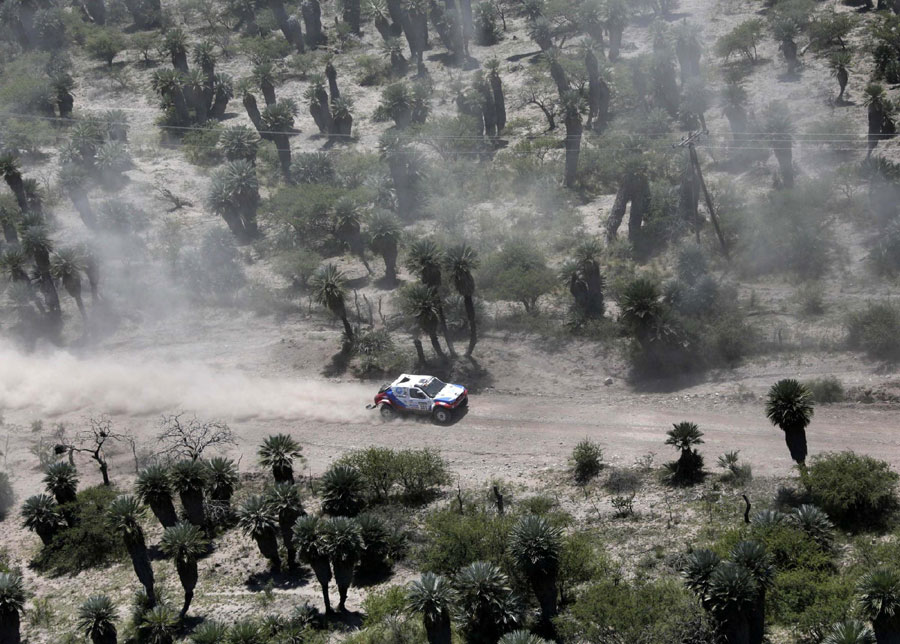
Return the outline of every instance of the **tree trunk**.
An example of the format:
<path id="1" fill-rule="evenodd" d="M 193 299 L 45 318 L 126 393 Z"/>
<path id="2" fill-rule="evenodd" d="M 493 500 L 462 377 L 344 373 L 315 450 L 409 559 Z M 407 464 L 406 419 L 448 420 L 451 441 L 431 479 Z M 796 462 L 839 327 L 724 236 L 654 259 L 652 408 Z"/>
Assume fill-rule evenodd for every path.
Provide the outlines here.
<path id="1" fill-rule="evenodd" d="M 492 139 L 496 138 L 497 134 L 496 107 L 494 103 L 493 94 L 489 85 L 484 83 L 480 83 L 478 88 L 481 98 L 481 109 L 485 135 Z"/>
<path id="2" fill-rule="evenodd" d="M 565 149 L 565 168 L 564 185 L 569 188 L 573 188 L 576 184 L 577 176 L 578 161 L 580 153 L 581 142 L 583 130 L 581 116 L 576 111 L 575 113 L 565 117 L 566 134 Z"/>
<path id="3" fill-rule="evenodd" d="M 269 560 L 272 572 L 277 573 L 281 573 L 281 562 L 278 550 L 277 536 L 274 530 L 268 530 L 262 533 L 254 535 L 259 551 L 265 558 Z"/>
<path id="4" fill-rule="evenodd" d="M 649 181 L 646 176 L 641 174 L 634 177 L 634 191 L 632 197 L 629 221 L 628 233 L 630 242 L 635 245 L 639 243 L 643 220 L 644 215 L 649 211 L 651 197 Z"/>
<path id="5" fill-rule="evenodd" d="M 99 460 L 99 468 L 101 473 L 104 486 L 108 487 L 111 485 L 110 480 L 108 474 L 108 463 L 104 460 Z M 83 318 L 87 318 L 84 311 L 84 306 L 79 294 L 77 301 L 78 306 Z"/>
<path id="6" fill-rule="evenodd" d="M 249 239 L 249 235 L 244 226 L 243 218 L 235 211 L 233 207 L 226 207 L 221 213 L 222 218 L 223 218 L 236 239 L 243 243 Z"/>
<path id="7" fill-rule="evenodd" d="M 93 22 L 98 25 L 105 25 L 106 13 L 106 8 L 103 0 L 85 0 L 84 5 Z"/>
<path id="8" fill-rule="evenodd" d="M 224 88 L 218 87 L 214 91 L 214 98 L 209 113 L 210 118 L 218 120 L 223 120 L 230 98 L 227 92 Z"/>
<path id="9" fill-rule="evenodd" d="M 698 208 L 700 196 L 700 187 L 698 178 L 696 174 L 696 170 L 692 162 L 689 160 L 682 174 L 679 201 L 679 217 L 694 229 L 699 239 L 700 221 Z"/>
<path id="10" fill-rule="evenodd" d="M 845 69 L 842 68 L 837 70 L 836 76 L 839 84 L 840 90 L 837 100 L 839 102 L 843 101 L 844 94 L 849 80 L 849 72 Z"/>
<path id="11" fill-rule="evenodd" d="M 784 188 L 792 188 L 794 185 L 794 175 L 792 163 L 792 146 L 790 142 L 784 142 L 777 145 L 781 146 L 774 149 L 775 155 L 780 167 Z"/>
<path id="12" fill-rule="evenodd" d="M 269 6 L 275 19 L 276 23 L 286 39 L 299 53 L 304 53 L 305 50 L 302 33 L 298 23 L 291 21 L 286 11 L 282 0 L 269 0 Z"/>
<path id="13" fill-rule="evenodd" d="M 55 528 L 51 528 L 43 527 L 38 526 L 35 531 L 41 540 L 43 545 L 46 546 L 50 544 L 57 533 L 59 529 Z"/>
<path id="14" fill-rule="evenodd" d="M 176 564 L 176 569 L 182 586 L 184 591 L 184 602 L 179 616 L 183 619 L 187 613 L 194 595 L 194 590 L 198 580 L 198 566 L 196 560 L 182 561 L 177 559 Z"/>
<path id="15" fill-rule="evenodd" d="M 781 48 L 786 61 L 788 65 L 788 69 L 792 71 L 797 67 L 798 63 L 798 55 L 797 57 L 798 48 L 796 44 L 793 40 L 789 39 L 782 42 Z"/>
<path id="16" fill-rule="evenodd" d="M 180 499 L 183 506 L 189 522 L 200 528 L 205 528 L 206 520 L 203 504 L 203 495 L 201 490 L 193 489 L 189 489 L 179 493 Z"/>
<path id="17" fill-rule="evenodd" d="M 126 547 L 129 553 L 132 563 L 134 571 L 139 581 L 144 587 L 151 607 L 156 605 L 156 599 L 154 589 L 154 576 L 147 549 L 142 537 L 135 539 L 126 539 Z"/>
<path id="18" fill-rule="evenodd" d="M 343 0 L 342 20 L 350 27 L 350 32 L 357 36 L 361 35 L 360 25 L 361 13 L 360 0 Z"/>
<path id="19" fill-rule="evenodd" d="M 286 182 L 291 183 L 291 173 L 292 157 L 291 153 L 290 140 L 287 134 L 280 133 L 272 135 L 276 147 L 282 174 Z"/>
<path id="20" fill-rule="evenodd" d="M 160 497 L 149 500 L 149 505 L 152 512 L 164 529 L 175 526 L 177 522 L 177 514 L 171 497 Z"/>
<path id="21" fill-rule="evenodd" d="M 4 218 L 0 223 L 2 226 L 5 241 L 9 244 L 18 245 L 19 241 L 18 234 L 16 229 L 12 222 Z"/>
<path id="22" fill-rule="evenodd" d="M 337 73 L 333 65 L 329 62 L 325 68 L 325 74 L 329 85 L 330 101 L 332 103 L 341 96 L 336 80 L 337 76 Z"/>
<path id="23" fill-rule="evenodd" d="M 330 564 L 327 557 L 319 557 L 308 562 L 314 573 L 321 587 L 326 613 L 331 613 L 332 611 L 329 594 L 329 586 L 332 576 Z"/>
<path id="24" fill-rule="evenodd" d="M 108 627 L 99 632 L 91 631 L 90 636 L 92 644 L 117 644 L 117 631 L 114 625 L 110 624 Z"/>
<path id="25" fill-rule="evenodd" d="M 293 535 L 292 528 L 297 519 L 305 514 L 305 512 L 297 512 L 293 510 L 287 511 L 282 510 L 279 514 L 279 528 L 286 551 L 287 561 L 287 566 L 290 571 L 295 571 L 297 568 L 297 557 L 296 548 L 293 541 Z"/>
<path id="26" fill-rule="evenodd" d="M 765 633 L 765 608 L 766 592 L 764 588 L 760 590 L 758 599 L 752 610 L 749 621 L 749 644 L 763 644 Z"/>
<path id="27" fill-rule="evenodd" d="M 6 609 L 0 612 L 0 643 L 5 644 L 20 644 L 21 640 L 20 629 L 20 616 L 17 610 Z"/>
<path id="28" fill-rule="evenodd" d="M 426 364 L 426 360 L 421 340 L 415 337 L 413 340 L 414 347 L 417 355 L 417 366 L 423 366 Z"/>
<path id="29" fill-rule="evenodd" d="M 795 430 L 789 430 L 785 431 L 785 440 L 792 459 L 799 465 L 804 465 L 807 455 L 807 445 L 805 429 L 799 429 Z"/>
<path id="30" fill-rule="evenodd" d="M 476 317 L 473 297 L 467 294 L 464 298 L 464 305 L 469 327 L 469 343 L 465 354 L 467 357 L 471 356 L 474 350 L 477 340 Z"/>
<path id="31" fill-rule="evenodd" d="M 495 109 L 497 130 L 497 134 L 501 135 L 506 123 L 507 115 L 506 116 L 505 101 L 500 74 L 492 73 L 489 78 Z"/>
<path id="32" fill-rule="evenodd" d="M 438 339 L 437 333 L 434 330 L 429 333 L 429 338 L 431 342 L 433 348 L 436 354 L 442 361 L 446 361 L 447 358 L 443 351 Z"/>
<path id="33" fill-rule="evenodd" d="M 724 113 L 729 123 L 730 128 L 732 132 L 734 141 L 736 142 L 742 139 L 747 130 L 747 114 L 743 107 L 738 106 L 734 106 L 725 109 Z"/>
<path id="34" fill-rule="evenodd" d="M 447 344 L 450 355 L 455 358 L 457 355 L 450 336 L 442 303 L 438 299 L 438 315 L 442 334 Z"/>
<path id="35" fill-rule="evenodd" d="M 260 88 L 262 92 L 267 106 L 275 105 L 277 101 L 274 86 L 267 80 L 263 80 L 260 84 Z"/>
<path id="36" fill-rule="evenodd" d="M 616 62 L 619 58 L 624 27 L 616 25 L 616 26 L 609 26 L 610 47 L 608 57 L 611 62 Z"/>
<path id="37" fill-rule="evenodd" d="M 301 13 L 304 23 L 306 34 L 306 43 L 309 48 L 314 49 L 320 45 L 325 44 L 326 40 L 322 31 L 321 18 L 321 8 L 318 0 L 304 0 L 301 4 Z"/>
<path id="38" fill-rule="evenodd" d="M 541 623 L 546 627 L 552 627 L 552 619 L 557 615 L 557 599 L 558 595 L 557 582 L 557 574 L 555 573 L 533 576 L 530 580 L 531 585 L 540 606 L 541 612 Z"/>
<path id="39" fill-rule="evenodd" d="M 356 558 L 348 560 L 331 562 L 334 573 L 334 577 L 339 593 L 339 603 L 338 610 L 342 612 L 345 611 L 345 604 L 348 590 L 353 578 L 353 570 L 356 562 Z"/>
<path id="40" fill-rule="evenodd" d="M 452 633 L 451 628 L 451 621 L 450 616 L 443 612 L 436 620 L 431 620 L 426 616 L 424 620 L 425 627 L 428 644 L 451 644 Z"/>
<path id="41" fill-rule="evenodd" d="M 50 264 L 49 253 L 44 249 L 34 251 L 34 260 L 37 267 L 40 279 L 40 287 L 46 306 L 52 317 L 57 320 L 60 318 L 60 304 L 58 294 L 54 282 L 50 273 Z"/>
<path id="42" fill-rule="evenodd" d="M 382 255 L 385 265 L 385 276 L 390 283 L 395 284 L 397 281 L 397 269 L 396 267 L 398 255 L 398 250 L 396 242 L 392 242 L 383 246 L 382 251 Z"/>
<path id="43" fill-rule="evenodd" d="M 872 622 L 874 632 L 877 644 L 900 644 L 900 619 L 896 616 L 888 616 L 880 613 Z"/>
<path id="44" fill-rule="evenodd" d="M 266 139 L 270 136 L 261 132 L 261 114 L 258 108 L 256 99 L 254 95 L 250 93 L 245 93 L 242 100 L 248 116 L 262 138 Z"/>
<path id="45" fill-rule="evenodd" d="M 89 199 L 85 190 L 81 186 L 69 188 L 68 193 L 70 198 L 82 221 L 89 230 L 95 230 L 97 225 L 96 218 L 91 206 Z"/>
<path id="46" fill-rule="evenodd" d="M 14 194 L 18 205 L 23 214 L 24 213 L 28 212 L 28 200 L 21 174 L 16 172 L 5 176 L 5 180 L 11 190 Z"/>
<path id="47" fill-rule="evenodd" d="M 57 106 L 59 110 L 60 117 L 64 119 L 69 119 L 72 115 L 74 104 L 74 96 L 66 89 L 59 89 L 57 93 Z"/>
<path id="48" fill-rule="evenodd" d="M 346 315 L 340 317 L 344 327 L 344 331 L 347 338 L 351 343 L 354 339 L 354 334 L 353 329 Z"/>
<path id="49" fill-rule="evenodd" d="M 171 94 L 173 104 L 176 114 L 176 116 L 180 124 L 189 124 L 191 119 L 189 113 L 185 96 L 181 87 L 175 87 Z"/>
<path id="50" fill-rule="evenodd" d="M 286 483 L 293 485 L 295 481 L 292 468 L 289 464 L 284 466 L 279 466 L 273 467 L 273 477 L 276 483 Z"/>

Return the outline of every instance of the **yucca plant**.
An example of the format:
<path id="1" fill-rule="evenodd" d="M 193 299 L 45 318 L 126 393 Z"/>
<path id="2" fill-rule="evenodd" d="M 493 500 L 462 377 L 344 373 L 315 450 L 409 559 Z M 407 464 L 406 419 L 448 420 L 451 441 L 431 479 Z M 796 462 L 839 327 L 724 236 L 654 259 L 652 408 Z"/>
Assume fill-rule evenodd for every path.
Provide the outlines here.
<path id="1" fill-rule="evenodd" d="M 277 434 L 266 437 L 258 451 L 261 466 L 271 469 L 276 483 L 294 483 L 293 464 L 295 459 L 302 460 L 302 446 L 288 434 Z"/>
<path id="2" fill-rule="evenodd" d="M 328 263 L 318 269 L 311 279 L 310 284 L 314 297 L 318 303 L 324 306 L 333 314 L 340 319 L 344 327 L 344 331 L 347 341 L 351 344 L 355 336 L 353 328 L 348 319 L 345 303 L 346 293 L 345 286 L 346 278 L 334 263 Z"/>
<path id="3" fill-rule="evenodd" d="M 458 572 L 455 582 L 455 587 L 462 625 L 468 641 L 474 644 L 491 644 L 498 641 L 502 634 L 512 630 L 520 624 L 520 611 L 517 600 L 508 585 L 508 579 L 496 566 L 488 562 L 478 561 L 468 565 Z"/>
<path id="4" fill-rule="evenodd" d="M 252 620 L 247 619 L 243 619 L 231 625 L 226 640 L 227 644 L 262 644 L 266 641 L 265 634 L 259 624 Z"/>
<path id="5" fill-rule="evenodd" d="M 202 532 L 198 527 L 187 522 L 180 522 L 174 526 L 169 528 L 164 531 L 161 543 L 161 548 L 163 552 L 174 560 L 176 570 L 184 592 L 184 603 L 179 615 L 182 619 L 186 615 L 193 597 L 198 578 L 198 568 L 197 561 L 208 551 L 208 544 Z"/>
<path id="6" fill-rule="evenodd" d="M 117 644 L 117 630 L 114 622 L 118 618 L 118 613 L 111 599 L 105 595 L 95 595 L 88 598 L 78 609 L 78 627 L 91 640 L 92 644 Z"/>
<path id="7" fill-rule="evenodd" d="M 210 499 L 229 507 L 232 496 L 239 482 L 239 473 L 233 460 L 225 457 L 214 457 L 204 462 L 208 472 L 207 481 Z"/>
<path id="8" fill-rule="evenodd" d="M 122 495 L 113 500 L 108 509 L 107 514 L 110 525 L 121 536 L 132 561 L 133 568 L 138 579 L 143 586 L 151 606 L 155 604 L 154 576 L 147 549 L 143 530 L 140 524 L 144 509 L 140 502 L 135 496 L 127 495 Z"/>
<path id="9" fill-rule="evenodd" d="M 679 484 L 691 484 L 703 479 L 703 458 L 695 448 L 695 446 L 703 443 L 702 437 L 703 435 L 696 423 L 685 421 L 673 425 L 673 429 L 668 431 L 665 443 L 679 449 L 680 455 L 677 461 L 667 464 L 671 480 Z"/>
<path id="10" fill-rule="evenodd" d="M 45 494 L 30 496 L 23 504 L 22 513 L 24 527 L 36 533 L 44 545 L 49 545 L 53 538 L 64 525 L 64 520 L 59 508 L 58 504 L 54 498 Z"/>
<path id="11" fill-rule="evenodd" d="M 526 630 L 516 630 L 502 636 L 498 642 L 498 644 L 549 644 L 548 640 L 546 640 Z"/>
<path id="12" fill-rule="evenodd" d="M 297 566 L 296 549 L 293 542 L 293 527 L 297 519 L 306 514 L 303 506 L 299 488 L 295 485 L 286 482 L 276 484 L 268 488 L 266 492 L 266 500 L 270 507 L 277 517 L 279 530 L 285 547 L 288 561 L 288 568 L 293 571 Z"/>
<path id="13" fill-rule="evenodd" d="M 323 532 L 320 526 L 320 520 L 313 516 L 303 516 L 296 520 L 293 529 L 293 539 L 297 552 L 298 559 L 311 567 L 321 587 L 326 613 L 332 612 L 329 594 L 329 586 L 332 576 L 327 546 L 323 537 Z"/>
<path id="14" fill-rule="evenodd" d="M 849 79 L 850 66 L 852 62 L 852 53 L 847 50 L 840 50 L 833 53 L 829 59 L 829 66 L 832 76 L 836 79 L 839 84 L 840 91 L 836 100 L 839 103 L 843 101 L 845 92 Z"/>
<path id="15" fill-rule="evenodd" d="M 414 283 L 406 286 L 401 293 L 401 305 L 404 313 L 415 320 L 423 332 L 429 337 L 433 350 L 441 361 L 446 361 L 446 356 L 439 341 L 437 333 L 440 326 L 440 317 L 442 309 L 439 296 L 436 290 L 422 283 Z"/>
<path id="16" fill-rule="evenodd" d="M 269 560 L 272 571 L 278 574 L 281 570 L 281 561 L 278 548 L 277 533 L 277 517 L 262 495 L 253 495 L 244 501 L 238 511 L 238 524 L 247 536 L 253 537 L 261 554 Z"/>
<path id="17" fill-rule="evenodd" d="M 814 505 L 804 504 L 793 510 L 791 517 L 800 529 L 802 530 L 816 542 L 823 549 L 830 549 L 833 541 L 834 533 L 834 525 L 824 511 Z"/>
<path id="18" fill-rule="evenodd" d="M 759 595 L 759 588 L 752 573 L 742 566 L 731 562 L 722 562 L 711 574 L 708 587 L 709 605 L 719 624 L 722 633 L 726 642 L 750 642 L 750 625 Z"/>
<path id="19" fill-rule="evenodd" d="M 191 644 L 220 644 L 227 641 L 227 636 L 229 629 L 227 625 L 220 622 L 210 620 L 206 620 L 198 626 L 190 636 L 190 640 Z"/>
<path id="20" fill-rule="evenodd" d="M 135 493 L 142 502 L 148 505 L 163 528 L 173 527 L 177 522 L 177 516 L 172 496 L 173 492 L 168 470 L 164 467 L 159 465 L 150 465 L 138 473 L 135 485 Z"/>
<path id="21" fill-rule="evenodd" d="M 794 379 L 782 379 L 773 385 L 768 392 L 765 411 L 767 417 L 773 425 L 778 426 L 784 433 L 786 443 L 792 458 L 801 468 L 805 468 L 805 464 L 807 453 L 806 429 L 812 418 L 814 411 L 813 395 L 803 384 Z"/>
<path id="22" fill-rule="evenodd" d="M 368 222 L 368 237 L 371 250 L 382 257 L 385 265 L 385 280 L 391 284 L 397 284 L 397 261 L 402 234 L 400 223 L 392 213 L 382 210 L 376 210 Z"/>
<path id="23" fill-rule="evenodd" d="M 731 555 L 731 561 L 749 571 L 757 586 L 757 596 L 754 604 L 749 613 L 749 644 L 762 644 L 765 634 L 765 616 L 766 592 L 773 584 L 776 570 L 771 556 L 767 553 L 764 545 L 755 541 L 741 541 L 732 548 Z"/>
<path id="24" fill-rule="evenodd" d="M 700 599 L 704 607 L 709 611 L 710 603 L 709 587 L 712 575 L 721 562 L 720 557 L 714 552 L 708 549 L 698 549 L 688 555 L 682 570 L 687 588 L 696 594 Z"/>
<path id="25" fill-rule="evenodd" d="M 430 572 L 424 572 L 420 579 L 410 583 L 407 595 L 407 610 L 412 613 L 421 614 L 429 644 L 451 644 L 451 612 L 455 597 L 454 591 L 448 580 L 444 577 Z"/>
<path id="26" fill-rule="evenodd" d="M 75 467 L 67 462 L 56 462 L 47 467 L 43 481 L 48 491 L 53 494 L 59 504 L 61 505 L 74 502 L 76 498 L 78 479 L 77 471 Z"/>
<path id="27" fill-rule="evenodd" d="M 17 644 L 21 641 L 20 630 L 20 615 L 24 611 L 25 597 L 24 587 L 21 576 L 14 572 L 0 573 L 0 642 L 12 644 Z"/>
<path id="28" fill-rule="evenodd" d="M 82 286 L 80 273 L 85 269 L 83 260 L 75 249 L 59 249 L 51 258 L 50 272 L 53 277 L 61 281 L 66 291 L 75 301 L 83 320 L 87 318 L 82 296 Z"/>
<path id="29" fill-rule="evenodd" d="M 450 281 L 456 291 L 463 299 L 469 330 L 469 343 L 465 355 L 470 357 L 477 342 L 476 315 L 474 301 L 475 282 L 473 274 L 479 267 L 478 253 L 467 244 L 463 243 L 449 248 L 445 256 L 446 268 Z"/>
<path id="30" fill-rule="evenodd" d="M 827 632 L 824 639 L 822 640 L 822 644 L 876 644 L 877 641 L 873 632 L 864 622 L 853 619 L 849 619 L 833 625 Z"/>
<path id="31" fill-rule="evenodd" d="M 173 464 L 170 469 L 170 479 L 172 487 L 178 494 L 188 520 L 195 525 L 204 529 L 206 525 L 206 515 L 204 505 L 204 491 L 207 485 L 208 472 L 203 462 L 191 460 L 182 460 Z"/>
<path id="32" fill-rule="evenodd" d="M 333 516 L 343 516 L 352 517 L 357 515 L 365 505 L 364 493 L 365 489 L 365 484 L 359 471 L 351 466 L 341 464 L 337 464 L 328 469 L 321 480 L 322 511 Z"/>
<path id="33" fill-rule="evenodd" d="M 875 637 L 877 642 L 889 642 L 900 641 L 900 574 L 894 568 L 880 567 L 866 573 L 860 581 L 857 590 L 860 606 L 864 615 L 871 621 Z"/>
<path id="34" fill-rule="evenodd" d="M 228 161 L 243 160 L 255 165 L 260 138 L 257 133 L 248 127 L 243 125 L 239 125 L 224 129 L 220 137 L 219 142 L 223 150 Z"/>
<path id="35" fill-rule="evenodd" d="M 139 641 L 149 644 L 174 644 L 178 623 L 178 614 L 171 608 L 164 604 L 158 604 L 148 610 L 143 614 L 138 631 L 140 637 Z"/>
<path id="36" fill-rule="evenodd" d="M 348 589 L 353 578 L 353 572 L 363 548 L 363 543 L 359 526 L 354 519 L 338 516 L 324 520 L 321 527 L 322 539 L 331 564 L 339 594 L 339 601 L 338 610 L 344 612 Z"/>
<path id="37" fill-rule="evenodd" d="M 541 608 L 541 619 L 544 626 L 549 628 L 552 618 L 557 614 L 557 604 L 558 590 L 557 583 L 560 561 L 562 530 L 550 523 L 544 516 L 528 515 L 523 517 L 513 526 L 510 536 L 510 552 L 515 562 L 528 580 Z"/>

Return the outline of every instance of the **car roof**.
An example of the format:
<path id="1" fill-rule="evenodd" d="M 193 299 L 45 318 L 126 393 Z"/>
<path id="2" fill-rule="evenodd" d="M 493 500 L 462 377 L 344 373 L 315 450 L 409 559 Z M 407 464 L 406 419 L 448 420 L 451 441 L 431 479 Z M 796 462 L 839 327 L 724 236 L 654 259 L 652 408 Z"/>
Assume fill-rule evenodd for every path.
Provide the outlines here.
<path id="1" fill-rule="evenodd" d="M 415 386 L 421 386 L 427 384 L 434 376 L 424 375 L 402 374 L 390 385 L 393 386 L 404 386 L 408 387 Z"/>

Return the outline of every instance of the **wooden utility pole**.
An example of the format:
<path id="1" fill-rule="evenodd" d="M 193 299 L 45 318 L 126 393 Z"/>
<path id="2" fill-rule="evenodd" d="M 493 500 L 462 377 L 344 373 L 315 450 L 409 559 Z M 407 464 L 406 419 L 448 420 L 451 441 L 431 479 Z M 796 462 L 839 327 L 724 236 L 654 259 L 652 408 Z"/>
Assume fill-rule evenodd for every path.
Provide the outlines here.
<path id="1" fill-rule="evenodd" d="M 695 147 L 695 142 L 703 135 L 708 133 L 705 131 L 700 131 L 690 134 L 679 143 L 672 147 L 687 147 L 689 152 L 689 157 L 690 163 L 694 166 L 707 208 L 724 256 L 730 262 L 731 258 L 713 204 L 711 197 L 707 189 Z"/>

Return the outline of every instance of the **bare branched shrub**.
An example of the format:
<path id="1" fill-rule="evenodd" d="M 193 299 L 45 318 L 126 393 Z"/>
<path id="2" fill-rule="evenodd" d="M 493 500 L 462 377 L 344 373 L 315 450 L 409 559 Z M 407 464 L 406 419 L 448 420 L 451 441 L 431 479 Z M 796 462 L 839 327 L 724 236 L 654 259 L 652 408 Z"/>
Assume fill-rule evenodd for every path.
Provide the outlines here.
<path id="1" fill-rule="evenodd" d="M 161 417 L 160 423 L 162 430 L 156 438 L 161 447 L 158 453 L 164 460 L 177 460 L 183 458 L 187 458 L 193 461 L 198 460 L 207 449 L 217 450 L 229 446 L 235 446 L 236 442 L 232 431 L 227 424 L 221 421 L 201 421 L 196 416 L 186 420 L 185 413 L 180 413 Z"/>

